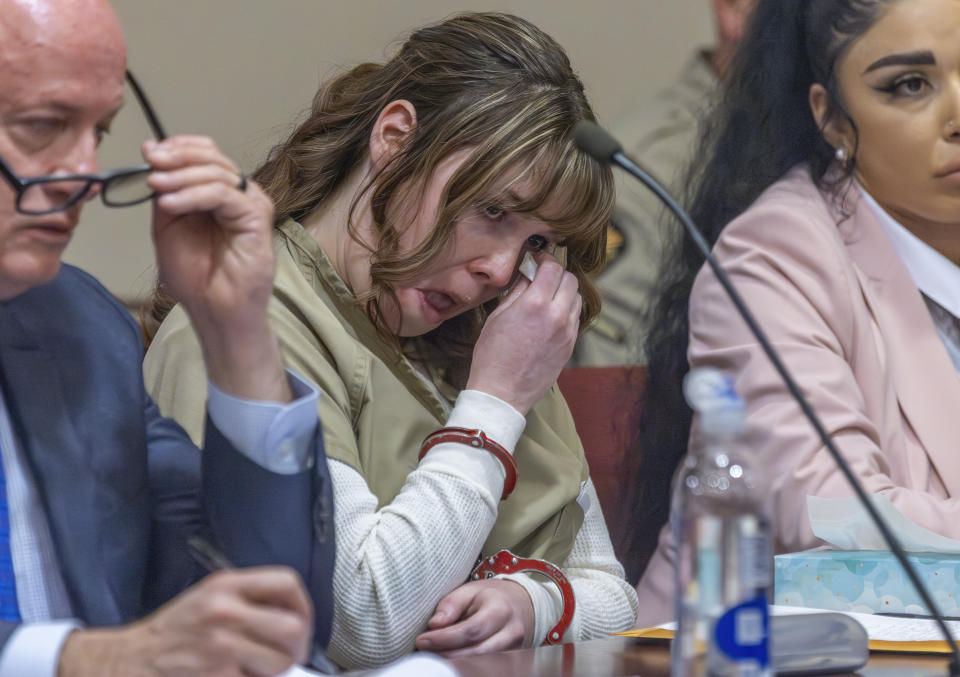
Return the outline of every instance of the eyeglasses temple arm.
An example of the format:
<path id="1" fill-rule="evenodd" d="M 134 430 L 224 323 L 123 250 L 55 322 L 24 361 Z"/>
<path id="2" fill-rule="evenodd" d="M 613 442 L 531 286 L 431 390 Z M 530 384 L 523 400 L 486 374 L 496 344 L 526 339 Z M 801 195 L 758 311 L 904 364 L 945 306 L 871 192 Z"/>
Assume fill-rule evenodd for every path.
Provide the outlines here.
<path id="1" fill-rule="evenodd" d="M 156 138 L 161 141 L 166 139 L 167 135 L 154 110 L 141 87 L 131 71 L 126 70 L 126 78 L 132 89 L 147 119 Z"/>

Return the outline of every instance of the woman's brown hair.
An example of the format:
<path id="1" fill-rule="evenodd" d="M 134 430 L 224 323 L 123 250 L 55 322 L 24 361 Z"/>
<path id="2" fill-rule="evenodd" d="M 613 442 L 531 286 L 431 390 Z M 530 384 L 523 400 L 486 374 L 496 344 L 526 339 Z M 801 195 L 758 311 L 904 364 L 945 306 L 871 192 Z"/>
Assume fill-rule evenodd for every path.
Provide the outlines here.
<path id="1" fill-rule="evenodd" d="M 309 114 L 287 139 L 275 147 L 253 177 L 276 203 L 277 223 L 305 218 L 367 160 L 371 132 L 381 111 L 393 100 L 408 100 L 416 111 L 416 125 L 399 152 L 365 182 L 378 241 L 372 253 L 371 288 L 360 300 L 382 334 L 399 343 L 392 328 L 385 327 L 379 303 L 393 293 L 393 286 L 416 276 L 451 240 L 457 220 L 467 210 L 494 204 L 505 210 L 535 213 L 559 234 L 568 269 L 578 278 L 583 299 L 582 327 L 599 312 L 599 295 L 588 277 L 603 261 L 606 227 L 614 200 L 611 171 L 576 151 L 572 143 L 573 127 L 581 120 L 595 120 L 582 86 L 561 46 L 527 20 L 500 13 L 467 13 L 415 31 L 386 64 L 362 64 L 325 83 L 316 94 Z M 497 300 L 447 321 L 426 336 L 404 340 L 404 347 L 441 372 L 451 384 L 463 385 L 473 346 L 487 313 L 496 305 Z M 393 201 L 416 196 L 440 161 L 466 148 L 470 155 L 447 185 L 432 233 L 412 252 L 399 250 L 400 237 L 404 224 L 393 223 L 387 210 Z M 507 200 L 508 182 L 532 178 L 538 189 L 523 204 Z M 146 316 L 146 325 L 156 327 L 169 308 L 156 294 Z M 350 235 L 358 240 L 351 222 Z"/>

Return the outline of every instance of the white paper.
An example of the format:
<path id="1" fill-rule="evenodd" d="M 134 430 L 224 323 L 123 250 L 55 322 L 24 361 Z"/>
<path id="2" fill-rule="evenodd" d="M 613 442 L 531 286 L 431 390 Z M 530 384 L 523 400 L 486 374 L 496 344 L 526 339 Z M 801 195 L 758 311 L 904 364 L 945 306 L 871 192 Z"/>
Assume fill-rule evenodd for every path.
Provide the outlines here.
<path id="1" fill-rule="evenodd" d="M 836 549 L 853 550 L 890 550 L 865 510 L 856 497 L 831 499 L 807 496 L 808 515 L 814 535 L 830 544 Z M 886 497 L 881 495 L 872 495 L 871 500 L 907 552 L 929 552 L 947 554 L 960 554 L 960 542 L 933 532 L 916 524 L 900 513 Z"/>
<path id="2" fill-rule="evenodd" d="M 897 642 L 930 641 L 943 641 L 943 636 L 932 619 L 898 617 L 852 612 L 773 605 L 771 609 L 773 615 L 790 615 L 812 613 L 841 613 L 854 619 L 864 627 L 870 640 Z M 948 628 L 955 639 L 960 639 L 960 621 L 946 621 Z"/>
<path id="3" fill-rule="evenodd" d="M 863 626 L 870 640 L 897 642 L 942 641 L 943 637 L 934 621 L 929 619 L 908 618 L 811 608 L 805 608 L 771 604 L 770 611 L 773 616 L 825 613 L 837 613 L 851 617 Z M 955 639 L 960 640 L 960 621 L 946 621 L 948 628 Z M 677 623 L 672 622 L 657 626 L 663 629 L 674 631 Z"/>
<path id="4" fill-rule="evenodd" d="M 391 664 L 373 673 L 369 673 L 369 677 L 460 677 L 458 673 L 449 662 L 435 655 L 424 653 L 418 653 Z M 277 677 L 314 677 L 325 674 L 317 672 L 301 666 L 294 666 Z"/>
<path id="5" fill-rule="evenodd" d="M 928 619 L 897 617 L 859 613 L 849 612 L 835 612 L 844 614 L 858 621 L 865 629 L 870 640 L 898 642 L 943 641 L 943 636 L 933 620 Z M 960 621 L 946 621 L 946 624 L 954 639 L 960 639 Z"/>
<path id="6" fill-rule="evenodd" d="M 295 665 L 276 677 L 309 677 L 318 676 L 323 674 L 302 666 Z"/>

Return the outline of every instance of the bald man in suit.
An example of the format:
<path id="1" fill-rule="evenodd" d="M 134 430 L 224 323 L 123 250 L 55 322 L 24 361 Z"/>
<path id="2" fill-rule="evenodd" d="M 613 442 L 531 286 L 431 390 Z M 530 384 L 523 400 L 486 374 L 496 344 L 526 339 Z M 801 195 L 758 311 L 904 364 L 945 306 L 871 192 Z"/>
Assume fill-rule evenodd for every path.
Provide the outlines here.
<path id="1" fill-rule="evenodd" d="M 145 167 L 124 176 L 145 181 L 154 203 L 152 231 L 161 279 L 187 310 L 203 344 L 210 389 L 207 442 L 201 455 L 177 424 L 162 418 L 142 386 L 140 333 L 129 315 L 92 277 L 60 261 L 86 201 L 116 186 L 109 174 L 98 173 L 96 146 L 124 100 L 126 46 L 117 18 L 105 0 L 0 0 L 0 458 L 0 675 L 273 675 L 306 658 L 313 638 L 315 604 L 318 638 L 324 642 L 329 628 L 333 541 L 329 526 L 330 488 L 316 416 L 315 390 L 284 370 L 278 343 L 265 318 L 274 270 L 271 202 L 208 138 L 183 136 L 144 143 Z M 213 574 L 179 594 L 203 574 L 188 556 L 184 539 L 205 525 L 236 565 L 289 564 Z"/>

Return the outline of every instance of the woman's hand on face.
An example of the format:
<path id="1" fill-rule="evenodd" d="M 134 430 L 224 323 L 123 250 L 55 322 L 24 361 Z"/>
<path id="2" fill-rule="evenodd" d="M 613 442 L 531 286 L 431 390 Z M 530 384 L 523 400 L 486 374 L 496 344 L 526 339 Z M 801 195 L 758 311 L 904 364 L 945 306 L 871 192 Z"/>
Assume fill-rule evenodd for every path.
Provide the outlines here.
<path id="1" fill-rule="evenodd" d="M 562 368 L 570 358 L 578 333 L 582 302 L 576 277 L 566 270 L 549 254 L 541 254 L 538 258 L 539 267 L 533 283 L 520 276 L 513 289 L 488 318 L 475 345 L 470 375 L 466 387 L 495 396 L 507 402 L 524 415 L 546 392 L 555 382 Z"/>
<path id="2" fill-rule="evenodd" d="M 505 650 L 522 647 L 531 643 L 535 622 L 532 600 L 522 586 L 510 580 L 488 579 L 464 584 L 450 593 L 441 600 L 428 623 L 429 630 L 421 634 L 415 642 L 418 649 L 436 652 L 451 657 Z"/>

